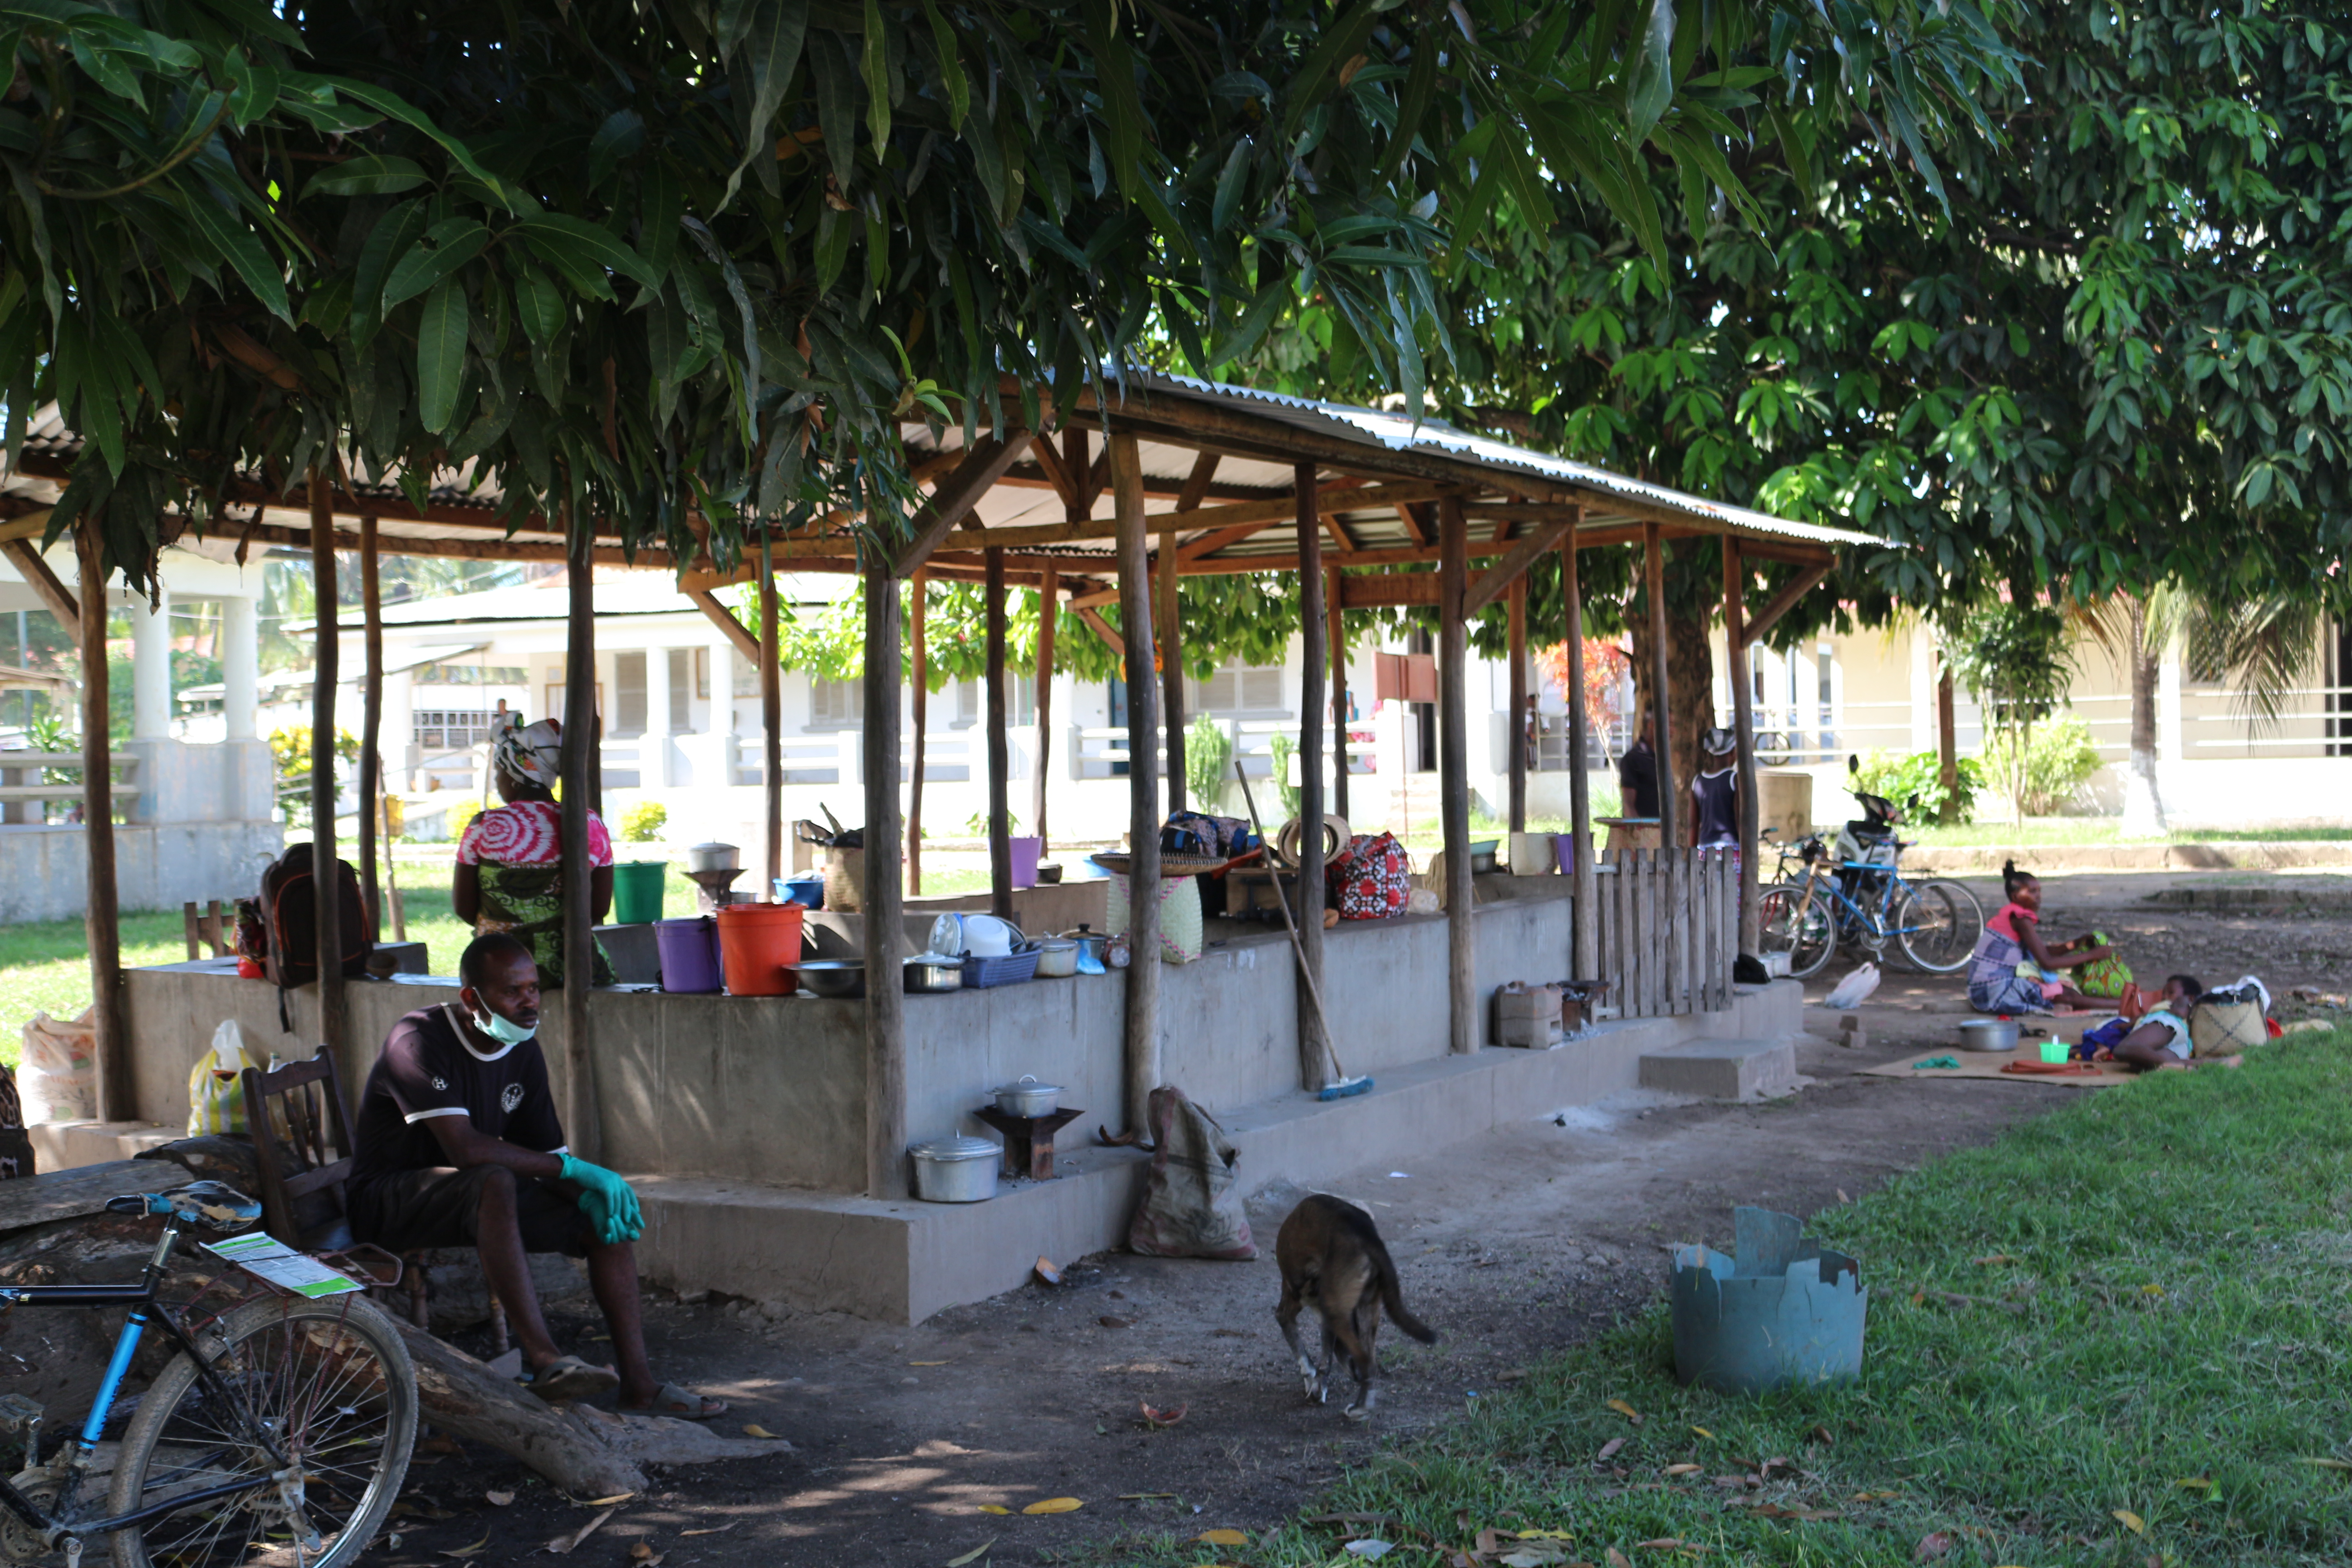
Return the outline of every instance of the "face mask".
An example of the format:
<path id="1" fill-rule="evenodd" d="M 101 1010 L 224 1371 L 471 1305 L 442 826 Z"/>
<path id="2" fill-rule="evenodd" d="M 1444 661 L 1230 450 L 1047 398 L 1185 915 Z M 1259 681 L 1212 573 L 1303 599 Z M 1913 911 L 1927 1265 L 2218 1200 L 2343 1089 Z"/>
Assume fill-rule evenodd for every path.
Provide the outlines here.
<path id="1" fill-rule="evenodd" d="M 476 1028 L 485 1035 L 505 1046 L 513 1046 L 535 1036 L 537 1026 L 518 1024 L 486 1009 L 483 1013 L 471 1015 L 469 1020 Z"/>

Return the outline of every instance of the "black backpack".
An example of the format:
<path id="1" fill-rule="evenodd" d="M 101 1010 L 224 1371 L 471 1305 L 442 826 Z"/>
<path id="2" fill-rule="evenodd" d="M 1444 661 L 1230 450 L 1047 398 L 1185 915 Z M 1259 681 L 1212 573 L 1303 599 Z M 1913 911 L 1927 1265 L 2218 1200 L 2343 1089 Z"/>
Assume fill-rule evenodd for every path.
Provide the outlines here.
<path id="1" fill-rule="evenodd" d="M 262 960 L 266 977 L 278 988 L 281 1026 L 292 1033 L 285 999 L 288 988 L 318 980 L 317 880 L 312 843 L 291 844 L 262 874 L 257 900 L 265 941 Z M 358 876 L 349 861 L 336 860 L 333 879 L 341 952 L 341 973 L 346 977 L 362 977 L 373 942 L 363 906 Z"/>

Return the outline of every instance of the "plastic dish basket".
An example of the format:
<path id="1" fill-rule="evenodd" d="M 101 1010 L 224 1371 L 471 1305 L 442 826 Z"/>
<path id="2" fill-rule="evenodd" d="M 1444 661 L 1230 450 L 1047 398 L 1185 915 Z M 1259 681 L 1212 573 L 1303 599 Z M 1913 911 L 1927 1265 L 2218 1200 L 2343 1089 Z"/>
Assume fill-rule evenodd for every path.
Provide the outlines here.
<path id="1" fill-rule="evenodd" d="M 962 968 L 962 984 L 965 988 L 990 988 L 1034 980 L 1040 952 L 1034 946 L 1006 955 L 985 957 L 965 955 Z"/>

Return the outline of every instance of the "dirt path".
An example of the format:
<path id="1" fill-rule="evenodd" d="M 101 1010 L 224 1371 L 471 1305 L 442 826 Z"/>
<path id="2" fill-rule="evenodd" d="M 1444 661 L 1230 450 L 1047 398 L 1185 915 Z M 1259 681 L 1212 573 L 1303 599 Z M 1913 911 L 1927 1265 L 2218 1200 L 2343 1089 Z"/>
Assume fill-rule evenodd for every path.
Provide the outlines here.
<path id="1" fill-rule="evenodd" d="M 1026 1289 L 901 1330 L 835 1317 L 764 1314 L 751 1303 L 653 1304 L 648 1323 L 662 1372 L 736 1401 L 736 1415 L 793 1440 L 802 1451 L 773 1460 L 676 1472 L 614 1518 L 572 1560 L 620 1565 L 641 1541 L 670 1565 L 941 1565 L 992 1540 L 987 1563 L 1055 1563 L 1124 1531 L 1264 1527 L 1295 1510 L 1381 1440 L 1447 1420 L 1528 1362 L 1580 1338 L 1658 1290 L 1667 1243 L 1728 1237 L 1731 1205 L 1753 1201 L 1806 1215 L 2086 1091 L 2000 1082 L 1920 1083 L 1854 1077 L 1855 1071 L 1947 1040 L 1952 983 L 1892 979 L 1864 1016 L 1869 1043 L 1858 1051 L 1832 1045 L 1833 1019 L 1812 1011 L 1799 1065 L 1815 1082 L 1794 1099 L 1752 1108 L 1635 1096 L 1528 1122 L 1428 1155 L 1360 1170 L 1332 1188 L 1370 1204 L 1404 1276 L 1407 1300 L 1443 1337 L 1427 1349 L 1386 1331 L 1383 1405 L 1370 1428 L 1302 1402 L 1271 1311 L 1278 1289 L 1271 1241 L 1297 1191 L 1261 1193 L 1250 1212 L 1265 1258 L 1239 1265 L 1106 1256 L 1092 1260 L 1078 1289 Z M 2137 900 L 2183 878 L 2072 878 L 2049 899 L 2055 930 L 2095 919 L 2142 971 L 2189 967 L 2211 984 L 2255 969 L 2274 985 L 2352 986 L 2352 906 L 2319 914 L 2157 910 Z M 449 1568 L 441 1552 L 488 1538 L 485 1561 L 516 1555 L 593 1517 L 530 1484 L 509 1509 L 487 1507 L 484 1490 L 519 1487 L 524 1473 L 493 1455 L 424 1455 L 399 1544 L 372 1561 Z M 1062 1495 L 1084 1500 L 1076 1513 L 1023 1518 L 1023 1504 Z M 598 1355 L 586 1318 L 560 1324 L 567 1347 Z M 1186 1412 L 1172 1428 L 1147 1428 L 1139 1405 Z"/>

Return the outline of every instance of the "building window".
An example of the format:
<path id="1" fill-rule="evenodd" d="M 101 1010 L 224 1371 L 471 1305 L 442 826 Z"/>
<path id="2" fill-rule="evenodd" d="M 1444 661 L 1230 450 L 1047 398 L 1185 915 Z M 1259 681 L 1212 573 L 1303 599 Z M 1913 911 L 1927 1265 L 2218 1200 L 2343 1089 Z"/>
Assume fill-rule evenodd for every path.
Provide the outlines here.
<path id="1" fill-rule="evenodd" d="M 690 650 L 691 658 L 693 698 L 699 700 L 708 700 L 711 694 L 710 664 L 711 650 L 708 647 L 697 647 Z"/>
<path id="2" fill-rule="evenodd" d="M 420 685 L 492 686 L 525 686 L 529 679 L 525 668 L 467 665 L 434 661 L 415 667 L 413 672 L 414 682 Z"/>
<path id="3" fill-rule="evenodd" d="M 667 651 L 667 675 L 669 695 L 669 732 L 675 734 L 690 732 L 692 729 L 690 705 L 695 692 L 697 666 L 700 664 L 701 686 L 706 694 L 708 685 L 707 648 L 675 648 Z"/>
<path id="4" fill-rule="evenodd" d="M 856 728 L 862 724 L 862 682 L 831 680 L 812 680 L 812 728 L 829 729 Z"/>
<path id="5" fill-rule="evenodd" d="M 490 712 L 479 710 L 414 710 L 414 742 L 428 753 L 462 751 L 490 740 Z"/>
<path id="6" fill-rule="evenodd" d="M 956 706 L 950 722 L 959 725 L 983 724 L 986 716 L 985 682 L 973 679 L 954 682 L 944 695 L 951 693 Z M 1006 672 L 1008 726 L 1020 727 L 1035 723 L 1035 686 L 1034 677 Z"/>
<path id="7" fill-rule="evenodd" d="M 644 651 L 616 652 L 614 656 L 616 698 L 612 733 L 618 738 L 639 736 L 646 732 L 647 704 L 647 659 Z"/>
<path id="8" fill-rule="evenodd" d="M 1287 714 L 1283 669 L 1279 667 L 1262 668 L 1229 663 L 1206 680 L 1191 682 L 1191 709 L 1197 713 L 1233 715 L 1257 713 Z"/>

